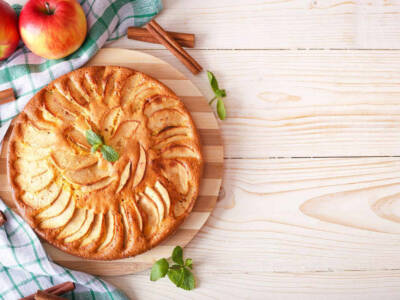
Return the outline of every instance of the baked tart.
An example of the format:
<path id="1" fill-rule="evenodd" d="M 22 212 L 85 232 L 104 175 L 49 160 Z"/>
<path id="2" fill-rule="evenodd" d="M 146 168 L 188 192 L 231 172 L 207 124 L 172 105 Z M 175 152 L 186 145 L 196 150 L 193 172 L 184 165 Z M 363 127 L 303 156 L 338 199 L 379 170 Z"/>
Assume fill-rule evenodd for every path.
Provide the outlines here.
<path id="1" fill-rule="evenodd" d="M 37 93 L 14 121 L 7 156 L 8 175 L 13 191 L 13 197 L 21 214 L 39 236 L 51 244 L 71 254 L 92 259 L 117 259 L 139 254 L 155 246 L 171 234 L 190 212 L 198 194 L 203 162 L 198 135 L 191 117 L 181 101 L 170 89 L 151 77 L 131 69 L 113 66 L 80 68 L 57 79 Z M 92 151 L 86 135 L 89 130 L 102 137 L 105 144 L 113 148 L 120 157 L 114 162 L 106 159 L 100 151 Z"/>

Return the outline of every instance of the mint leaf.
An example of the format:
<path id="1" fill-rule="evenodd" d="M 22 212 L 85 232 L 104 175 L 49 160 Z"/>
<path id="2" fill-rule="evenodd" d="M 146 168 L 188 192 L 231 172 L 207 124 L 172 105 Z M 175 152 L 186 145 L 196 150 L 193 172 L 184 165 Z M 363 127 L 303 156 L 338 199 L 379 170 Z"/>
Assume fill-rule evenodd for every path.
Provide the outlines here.
<path id="1" fill-rule="evenodd" d="M 167 274 L 169 266 L 168 262 L 165 258 L 161 258 L 163 259 L 158 260 L 152 267 L 150 278 L 151 281 L 155 281 L 163 277 Z"/>
<path id="2" fill-rule="evenodd" d="M 187 290 L 193 290 L 195 287 L 195 279 L 191 271 L 186 268 L 183 268 L 183 280 L 180 285 L 181 288 Z"/>
<path id="3" fill-rule="evenodd" d="M 224 89 L 220 89 L 217 80 L 212 72 L 208 71 L 207 72 L 208 79 L 209 81 L 212 89 L 215 95 L 209 102 L 209 105 L 213 105 L 212 104 L 215 100 L 219 100 L 217 102 L 217 113 L 219 117 L 221 120 L 225 120 L 226 116 L 226 112 L 224 103 L 222 99 L 227 96 L 226 95 L 226 90 Z"/>
<path id="4" fill-rule="evenodd" d="M 219 89 L 218 83 L 213 73 L 209 71 L 207 71 L 207 74 L 209 81 L 210 84 L 215 94 Z"/>
<path id="5" fill-rule="evenodd" d="M 111 146 L 105 145 L 103 144 L 100 149 L 103 156 L 107 161 L 114 162 L 118 160 L 119 156 L 119 155 Z"/>
<path id="6" fill-rule="evenodd" d="M 226 92 L 223 88 L 223 90 L 218 89 L 215 93 L 216 96 L 220 98 L 226 97 Z"/>
<path id="7" fill-rule="evenodd" d="M 178 268 L 180 269 L 169 269 L 168 272 L 168 278 L 178 287 L 180 287 L 184 279 L 183 268 Z"/>
<path id="8" fill-rule="evenodd" d="M 155 281 L 159 279 L 168 275 L 168 277 L 176 286 L 186 290 L 191 290 L 195 288 L 195 279 L 193 273 L 188 268 L 192 269 L 192 258 L 187 258 L 184 262 L 183 255 L 183 251 L 180 246 L 176 246 L 172 253 L 172 260 L 176 263 L 169 267 L 168 261 L 164 258 L 157 261 L 153 266 L 151 271 L 150 280 Z"/>
<path id="9" fill-rule="evenodd" d="M 89 144 L 92 146 L 100 144 L 100 145 L 103 144 L 103 139 L 97 134 L 93 131 L 91 130 L 87 130 L 86 133 L 86 138 Z"/>
<path id="10" fill-rule="evenodd" d="M 91 152 L 93 153 L 97 151 L 100 146 L 101 148 L 102 144 L 96 144 L 91 147 Z"/>
<path id="11" fill-rule="evenodd" d="M 221 120 L 225 120 L 226 116 L 226 112 L 224 102 L 220 99 L 218 99 L 217 104 L 217 113 L 219 117 Z"/>
<path id="12" fill-rule="evenodd" d="M 190 267 L 188 268 L 192 269 L 192 259 L 191 258 L 187 258 L 185 261 L 185 266 Z"/>
<path id="13" fill-rule="evenodd" d="M 184 265 L 183 258 L 183 251 L 181 247 L 180 246 L 176 246 L 173 251 L 172 254 L 172 260 L 176 263 L 182 266 Z"/>
<path id="14" fill-rule="evenodd" d="M 183 267 L 177 264 L 175 264 L 171 266 L 170 269 L 180 269 Z"/>

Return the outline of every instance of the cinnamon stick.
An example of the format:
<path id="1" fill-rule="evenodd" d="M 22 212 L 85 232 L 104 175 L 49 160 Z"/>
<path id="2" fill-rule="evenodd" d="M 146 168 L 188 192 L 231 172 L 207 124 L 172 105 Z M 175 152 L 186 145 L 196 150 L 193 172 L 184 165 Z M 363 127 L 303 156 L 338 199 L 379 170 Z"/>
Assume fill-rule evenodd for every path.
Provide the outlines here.
<path id="1" fill-rule="evenodd" d="M 15 100 L 15 96 L 12 88 L 11 88 L 4 90 L 0 91 L 0 104 L 2 104 L 10 102 L 14 100 Z"/>
<path id="2" fill-rule="evenodd" d="M 145 28 L 135 27 L 129 27 L 127 31 L 127 37 L 130 39 L 137 40 L 145 42 L 154 43 L 160 44 L 158 40 Z M 177 43 L 183 47 L 194 48 L 195 40 L 195 34 L 166 31 Z"/>
<path id="3" fill-rule="evenodd" d="M 45 290 L 42 291 L 49 294 L 50 294 L 59 296 L 75 289 L 75 284 L 72 282 L 65 282 L 60 284 L 59 284 L 49 288 Z M 35 300 L 35 297 L 36 293 L 20 299 L 21 300 Z"/>
<path id="4" fill-rule="evenodd" d="M 34 296 L 34 300 L 63 300 L 66 298 L 61 297 L 38 290 L 36 294 Z"/>
<path id="5" fill-rule="evenodd" d="M 0 226 L 4 225 L 7 221 L 7 219 L 5 215 L 1 210 L 0 213 Z"/>
<path id="6" fill-rule="evenodd" d="M 148 31 L 162 44 L 176 56 L 193 74 L 198 74 L 202 69 L 202 68 L 193 57 L 192 57 L 172 38 L 167 32 L 163 30 L 159 24 L 153 19 L 148 23 L 145 26 Z"/>

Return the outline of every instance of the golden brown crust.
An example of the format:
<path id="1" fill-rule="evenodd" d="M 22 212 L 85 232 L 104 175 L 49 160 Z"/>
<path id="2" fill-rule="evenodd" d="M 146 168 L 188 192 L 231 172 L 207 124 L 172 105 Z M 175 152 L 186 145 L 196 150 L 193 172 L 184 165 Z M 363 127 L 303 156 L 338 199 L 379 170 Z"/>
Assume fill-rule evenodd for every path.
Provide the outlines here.
<path id="1" fill-rule="evenodd" d="M 13 191 L 13 196 L 22 215 L 39 236 L 68 253 L 92 259 L 117 259 L 139 254 L 157 245 L 174 231 L 190 213 L 198 194 L 203 162 L 199 138 L 192 119 L 180 100 L 172 91 L 156 80 L 142 73 L 122 67 L 109 66 L 81 68 L 58 78 L 36 94 L 26 106 L 24 110 L 13 122 L 13 129 L 8 148 L 7 159 L 8 175 Z M 121 157 L 114 163 L 106 161 L 99 152 L 91 153 L 84 133 L 90 129 L 102 135 L 106 143 L 116 149 Z"/>

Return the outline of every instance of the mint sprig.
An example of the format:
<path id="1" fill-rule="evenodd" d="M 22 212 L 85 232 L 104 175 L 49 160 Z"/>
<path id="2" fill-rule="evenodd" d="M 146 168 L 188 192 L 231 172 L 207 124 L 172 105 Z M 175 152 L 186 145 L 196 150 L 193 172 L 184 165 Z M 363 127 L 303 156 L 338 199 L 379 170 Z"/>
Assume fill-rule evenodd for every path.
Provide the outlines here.
<path id="1" fill-rule="evenodd" d="M 218 82 L 215 76 L 212 72 L 208 71 L 207 70 L 207 74 L 209 81 L 210 84 L 215 96 L 209 101 L 209 105 L 211 105 L 216 99 L 217 101 L 217 113 L 219 117 L 221 120 L 225 120 L 226 116 L 226 111 L 224 103 L 222 99 L 226 97 L 226 93 L 225 89 L 220 89 L 218 83 Z"/>
<path id="2" fill-rule="evenodd" d="M 176 264 L 169 266 L 168 261 L 164 258 L 160 259 L 153 265 L 150 276 L 150 281 L 155 281 L 168 275 L 168 277 L 176 286 L 186 290 L 191 290 L 195 288 L 195 279 L 193 273 L 189 269 L 193 269 L 192 263 L 192 259 L 188 258 L 184 261 L 183 258 L 183 251 L 180 246 L 176 246 L 172 253 L 172 259 Z"/>
<path id="3" fill-rule="evenodd" d="M 86 133 L 86 138 L 88 142 L 92 147 L 91 148 L 91 152 L 93 153 L 97 151 L 99 149 L 103 156 L 107 161 L 114 162 L 118 160 L 119 156 L 119 155 L 112 147 L 105 144 L 103 139 L 102 137 L 91 130 L 87 130 Z"/>

